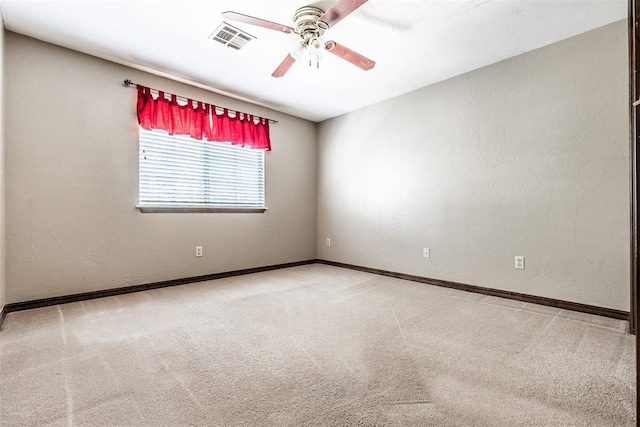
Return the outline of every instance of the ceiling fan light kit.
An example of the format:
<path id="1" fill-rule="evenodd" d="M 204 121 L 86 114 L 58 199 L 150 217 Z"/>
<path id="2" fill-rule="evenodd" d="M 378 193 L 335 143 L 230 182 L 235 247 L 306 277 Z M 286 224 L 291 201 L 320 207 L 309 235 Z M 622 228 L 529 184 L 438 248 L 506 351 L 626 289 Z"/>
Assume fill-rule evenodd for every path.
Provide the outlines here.
<path id="1" fill-rule="evenodd" d="M 289 34 L 294 34 L 300 37 L 299 49 L 288 54 L 272 74 L 273 77 L 283 77 L 291 67 L 301 56 L 301 51 L 307 52 L 309 67 L 315 62 L 316 68 L 319 68 L 320 53 L 323 49 L 366 71 L 371 70 L 375 65 L 374 61 L 334 41 L 324 41 L 322 37 L 327 30 L 368 1 L 369 0 L 339 0 L 326 12 L 316 6 L 305 6 L 298 9 L 293 16 L 294 28 L 284 25 L 236 12 L 230 11 L 222 13 L 224 18 Z"/>

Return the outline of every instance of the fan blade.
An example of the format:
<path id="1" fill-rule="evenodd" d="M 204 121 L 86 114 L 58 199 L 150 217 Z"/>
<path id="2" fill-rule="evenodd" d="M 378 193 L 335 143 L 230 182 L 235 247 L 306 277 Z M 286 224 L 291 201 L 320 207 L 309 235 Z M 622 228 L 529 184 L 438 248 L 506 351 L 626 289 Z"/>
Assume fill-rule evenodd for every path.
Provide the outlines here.
<path id="1" fill-rule="evenodd" d="M 296 58 L 290 54 L 289 53 L 272 74 L 272 77 L 277 77 L 275 78 L 283 77 L 295 62 Z"/>
<path id="2" fill-rule="evenodd" d="M 375 61 L 372 60 L 344 46 L 333 41 L 328 41 L 325 45 L 326 50 L 366 71 L 371 70 L 375 65 Z"/>
<path id="3" fill-rule="evenodd" d="M 319 20 L 327 24 L 327 27 L 332 27 L 359 7 L 369 0 L 338 0 L 334 5 L 321 16 Z"/>
<path id="4" fill-rule="evenodd" d="M 296 31 L 292 28 L 284 25 L 247 15 L 236 12 L 231 11 L 227 11 L 222 13 L 223 18 L 252 25 L 258 26 L 270 29 L 277 31 L 287 33 L 291 33 Z"/>

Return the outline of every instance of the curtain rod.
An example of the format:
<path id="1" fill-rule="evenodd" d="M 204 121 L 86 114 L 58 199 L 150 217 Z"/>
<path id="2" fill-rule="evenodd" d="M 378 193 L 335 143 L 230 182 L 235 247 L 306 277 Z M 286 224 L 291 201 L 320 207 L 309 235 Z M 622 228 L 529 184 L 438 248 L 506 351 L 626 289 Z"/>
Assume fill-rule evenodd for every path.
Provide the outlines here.
<path id="1" fill-rule="evenodd" d="M 133 86 L 137 88 L 138 84 L 133 82 L 129 79 L 125 79 L 123 83 L 124 83 L 124 85 L 128 87 Z M 176 98 L 182 101 L 187 102 L 188 102 L 190 98 L 183 97 L 183 96 L 176 95 Z M 227 109 L 228 111 L 236 114 L 239 113 L 246 114 L 246 113 L 238 111 L 237 110 Z M 271 123 L 277 124 L 279 122 L 273 119 L 265 118 Z M 160 90 L 153 88 L 148 87 L 150 88 L 148 89 L 154 90 L 160 92 Z M 222 108 L 224 107 L 219 107 L 215 106 L 218 108 Z M 140 85 L 146 87 L 148 86 Z M 166 91 L 161 91 L 164 92 Z"/>

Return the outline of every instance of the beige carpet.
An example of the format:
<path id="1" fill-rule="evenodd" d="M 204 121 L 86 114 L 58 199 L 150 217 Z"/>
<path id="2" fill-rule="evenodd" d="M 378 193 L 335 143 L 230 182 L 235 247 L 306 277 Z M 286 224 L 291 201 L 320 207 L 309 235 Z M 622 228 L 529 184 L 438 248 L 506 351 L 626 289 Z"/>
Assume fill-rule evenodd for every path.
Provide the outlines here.
<path id="1" fill-rule="evenodd" d="M 299 426 L 303 425 L 514 426 L 568 425 L 619 426 L 635 424 L 635 388 L 634 337 L 625 333 L 626 322 L 426 285 L 316 264 L 288 269 L 8 314 L 0 336 L 0 425 L 142 425 Z"/>

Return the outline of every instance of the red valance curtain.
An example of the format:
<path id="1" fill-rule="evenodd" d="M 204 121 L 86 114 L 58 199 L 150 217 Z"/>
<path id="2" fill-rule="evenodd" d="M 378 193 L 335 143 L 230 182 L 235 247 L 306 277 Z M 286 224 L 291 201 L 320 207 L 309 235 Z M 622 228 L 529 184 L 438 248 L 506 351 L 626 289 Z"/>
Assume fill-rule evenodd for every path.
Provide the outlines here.
<path id="1" fill-rule="evenodd" d="M 186 106 L 178 104 L 176 95 L 171 95 L 168 99 L 161 90 L 157 98 L 152 97 L 150 88 L 138 85 L 137 112 L 139 125 L 146 129 L 161 129 L 172 135 L 177 134 L 189 135 L 193 138 L 211 141 L 226 142 L 251 148 L 271 150 L 268 119 L 238 112 L 232 115 L 227 108 L 222 110 L 222 114 L 217 114 L 216 106 L 188 99 Z"/>

